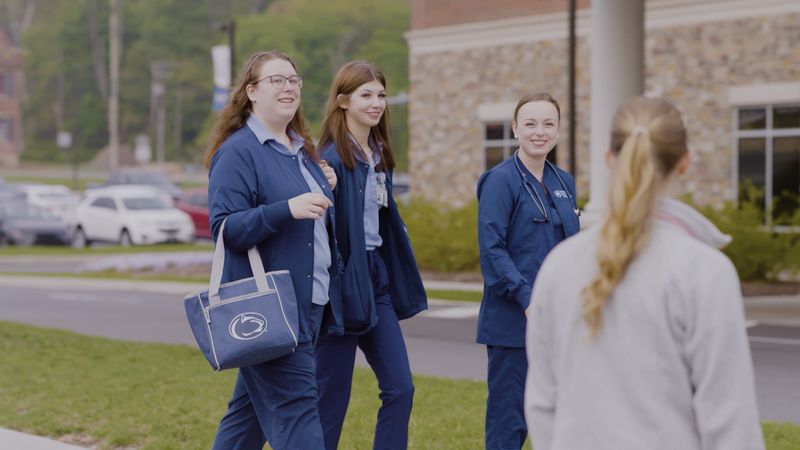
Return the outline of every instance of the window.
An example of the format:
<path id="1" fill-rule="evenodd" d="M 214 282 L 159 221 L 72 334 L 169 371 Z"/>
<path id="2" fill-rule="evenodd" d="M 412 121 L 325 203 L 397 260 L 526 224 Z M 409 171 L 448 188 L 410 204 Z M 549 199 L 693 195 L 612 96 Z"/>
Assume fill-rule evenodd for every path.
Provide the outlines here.
<path id="1" fill-rule="evenodd" d="M 113 210 L 117 210 L 116 205 L 113 199 L 108 197 L 99 197 L 91 203 L 91 207 L 103 208 Z"/>
<path id="2" fill-rule="evenodd" d="M 13 142 L 14 135 L 13 134 L 13 127 L 14 123 L 12 118 L 4 117 L 0 117 L 0 142 Z"/>
<path id="3" fill-rule="evenodd" d="M 0 75 L 0 95 L 9 97 L 13 97 L 13 74 L 8 72 L 2 72 Z"/>
<path id="4" fill-rule="evenodd" d="M 489 170 L 513 154 L 519 146 L 517 139 L 513 135 L 511 121 L 498 122 L 489 122 L 484 124 L 484 136 L 483 145 L 485 166 L 485 170 Z M 555 163 L 557 145 L 547 156 L 548 161 Z"/>
<path id="5" fill-rule="evenodd" d="M 199 194 L 195 195 L 187 196 L 186 203 L 187 203 L 193 206 L 200 207 L 208 207 L 208 198 L 207 194 Z"/>
<path id="6" fill-rule="evenodd" d="M 800 104 L 787 104 L 789 105 L 750 106 L 738 108 L 735 113 L 735 142 L 737 150 L 737 179 L 740 198 L 744 198 L 746 184 L 751 184 L 760 190 L 762 196 L 758 199 L 766 211 L 772 210 L 771 217 L 765 216 L 765 222 L 780 224 L 797 211 L 800 194 Z"/>
<path id="7" fill-rule="evenodd" d="M 513 137 L 511 127 L 511 122 L 493 122 L 484 124 L 484 135 L 483 146 L 485 158 L 485 170 L 488 170 L 495 166 L 512 154 L 517 145 L 517 141 Z"/>

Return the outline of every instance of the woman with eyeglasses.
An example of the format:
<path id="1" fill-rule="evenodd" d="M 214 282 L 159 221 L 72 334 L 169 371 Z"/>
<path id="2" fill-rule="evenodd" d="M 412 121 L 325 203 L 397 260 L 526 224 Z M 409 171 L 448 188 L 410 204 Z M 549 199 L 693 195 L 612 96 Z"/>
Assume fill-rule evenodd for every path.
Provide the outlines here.
<path id="1" fill-rule="evenodd" d="M 732 264 L 718 249 L 731 240 L 694 209 L 671 198 L 690 162 L 686 128 L 676 107 L 663 99 L 636 97 L 623 102 L 614 115 L 606 161 L 612 172 L 608 195 L 608 211 L 603 222 L 556 248 L 546 260 L 534 287 L 527 334 L 527 350 L 530 364 L 525 395 L 525 409 L 535 450 L 587 449 L 608 450 L 669 449 L 694 450 L 764 450 L 756 398 L 753 371 L 738 276 Z"/>
<path id="2" fill-rule="evenodd" d="M 522 448 L 527 435 L 523 406 L 523 395 L 527 363 L 525 349 L 526 310 L 531 300 L 531 290 L 539 268 L 548 252 L 559 243 L 579 230 L 578 210 L 575 199 L 575 185 L 572 176 L 548 161 L 547 156 L 557 143 L 559 138 L 560 110 L 554 98 L 546 93 L 532 93 L 521 98 L 513 112 L 512 130 L 520 145 L 512 156 L 483 174 L 478 181 L 478 233 L 481 269 L 484 280 L 484 288 L 477 326 L 477 342 L 488 347 L 488 394 L 485 423 L 485 443 L 488 450 Z"/>
<path id="3" fill-rule="evenodd" d="M 337 336 L 323 333 L 316 345 L 317 376 L 320 392 L 320 410 L 326 450 L 337 448 L 349 401 L 356 350 L 361 349 L 378 380 L 382 404 L 378 412 L 373 449 L 406 449 L 408 442 L 408 425 L 412 406 L 414 390 L 406 347 L 398 321 L 410 317 L 427 308 L 427 299 L 408 236 L 392 194 L 392 178 L 395 161 L 389 141 L 385 77 L 374 65 L 362 61 L 346 63 L 337 73 L 330 89 L 320 140 L 322 155 L 334 170 L 339 181 L 334 191 L 337 214 L 337 240 L 345 266 L 341 283 L 345 336 Z"/>
<path id="4" fill-rule="evenodd" d="M 212 231 L 215 236 L 225 220 L 223 235 L 226 249 L 223 283 L 252 276 L 246 250 L 256 245 L 267 270 L 289 270 L 296 296 L 299 321 L 298 345 L 293 353 L 256 365 L 240 368 L 228 409 L 219 426 L 213 448 L 217 450 L 261 450 L 266 440 L 275 449 L 322 449 L 324 445 L 319 413 L 313 346 L 321 324 L 331 333 L 341 332 L 341 305 L 335 288 L 339 271 L 339 257 L 334 238 L 333 189 L 337 181 L 335 172 L 319 162 L 300 107 L 302 80 L 288 55 L 273 51 L 252 54 L 241 72 L 227 104 L 218 117 L 205 158 L 209 173 L 209 202 Z"/>

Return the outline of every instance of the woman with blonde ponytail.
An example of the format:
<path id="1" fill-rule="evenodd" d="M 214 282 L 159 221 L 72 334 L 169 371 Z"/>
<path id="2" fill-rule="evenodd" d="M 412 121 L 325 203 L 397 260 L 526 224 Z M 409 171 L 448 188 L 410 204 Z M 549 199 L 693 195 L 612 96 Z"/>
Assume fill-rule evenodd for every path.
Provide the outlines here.
<path id="1" fill-rule="evenodd" d="M 529 364 L 525 395 L 525 413 L 535 450 L 578 449 L 615 449 L 748 450 L 764 448 L 755 396 L 752 361 L 747 340 L 739 281 L 734 267 L 718 249 L 730 241 L 698 212 L 668 196 L 689 164 L 686 131 L 678 109 L 665 100 L 637 97 L 624 102 L 617 110 L 612 125 L 610 149 L 605 159 L 612 170 L 606 220 L 556 248 L 543 263 L 533 290 L 526 340 Z"/>

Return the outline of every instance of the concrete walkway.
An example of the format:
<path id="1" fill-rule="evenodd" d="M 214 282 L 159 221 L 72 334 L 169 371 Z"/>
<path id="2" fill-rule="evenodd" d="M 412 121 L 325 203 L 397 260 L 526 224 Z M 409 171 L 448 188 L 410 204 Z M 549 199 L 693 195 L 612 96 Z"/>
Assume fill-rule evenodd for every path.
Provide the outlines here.
<path id="1" fill-rule="evenodd" d="M 68 444 L 42 437 L 32 435 L 11 430 L 0 428 L 0 448 L 8 450 L 86 450 L 86 448 Z"/>

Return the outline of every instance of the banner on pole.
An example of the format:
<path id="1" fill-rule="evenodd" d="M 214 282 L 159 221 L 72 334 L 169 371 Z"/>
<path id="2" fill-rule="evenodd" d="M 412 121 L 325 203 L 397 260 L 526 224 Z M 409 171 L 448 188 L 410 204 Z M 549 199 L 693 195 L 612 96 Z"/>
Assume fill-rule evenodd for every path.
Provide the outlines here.
<path id="1" fill-rule="evenodd" d="M 212 111 L 220 111 L 225 105 L 228 99 L 229 91 L 231 87 L 231 53 L 229 45 L 218 45 L 211 48 L 213 68 L 213 77 L 214 83 L 212 103 Z"/>

